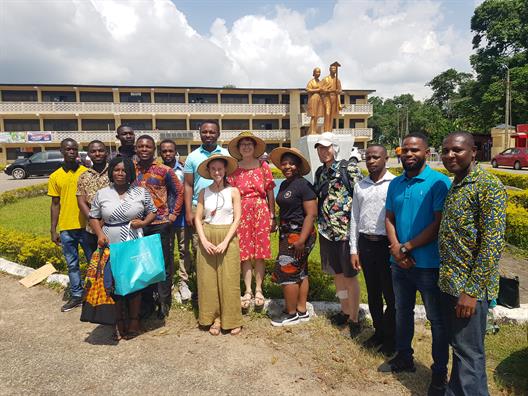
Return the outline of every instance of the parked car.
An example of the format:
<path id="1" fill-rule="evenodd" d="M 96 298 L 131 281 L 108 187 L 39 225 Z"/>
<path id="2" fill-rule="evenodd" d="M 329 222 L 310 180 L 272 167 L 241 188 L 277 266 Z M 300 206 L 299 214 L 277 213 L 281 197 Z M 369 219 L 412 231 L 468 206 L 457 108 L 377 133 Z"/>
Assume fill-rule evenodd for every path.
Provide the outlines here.
<path id="1" fill-rule="evenodd" d="M 517 170 L 518 170 L 524 167 L 528 167 L 528 148 L 509 148 L 498 154 L 491 159 L 491 164 L 495 169 L 499 166 L 508 166 L 512 167 Z"/>
<path id="2" fill-rule="evenodd" d="M 357 147 L 352 147 L 352 149 L 348 160 L 356 164 L 360 162 L 362 159 L 362 155 L 360 151 Z"/>
<path id="3" fill-rule="evenodd" d="M 30 158 L 18 159 L 14 162 L 8 165 L 4 170 L 6 174 L 11 176 L 15 179 L 23 179 L 30 176 L 41 175 L 49 175 L 59 168 L 63 160 L 63 156 L 59 150 L 52 150 L 35 153 Z"/>

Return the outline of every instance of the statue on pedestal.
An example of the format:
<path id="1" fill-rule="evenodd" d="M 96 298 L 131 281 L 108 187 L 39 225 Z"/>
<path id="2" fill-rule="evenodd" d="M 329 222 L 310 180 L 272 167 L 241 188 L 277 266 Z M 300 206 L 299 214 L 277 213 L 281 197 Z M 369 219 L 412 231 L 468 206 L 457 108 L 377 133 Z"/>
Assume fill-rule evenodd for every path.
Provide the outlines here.
<path id="1" fill-rule="evenodd" d="M 329 72 L 331 73 L 321 81 L 323 103 L 324 105 L 324 119 L 323 132 L 332 132 L 333 128 L 333 120 L 339 116 L 339 113 L 342 108 L 340 101 L 340 95 L 342 91 L 340 80 L 338 78 L 338 69 L 341 65 L 336 61 L 330 65 Z"/>
<path id="2" fill-rule="evenodd" d="M 308 94 L 307 111 L 307 115 L 311 117 L 310 122 L 310 126 L 308 134 L 312 135 L 317 133 L 317 123 L 319 118 L 324 116 L 324 107 L 323 100 L 321 95 L 322 93 L 321 82 L 319 78 L 321 74 L 321 69 L 317 67 L 313 69 L 313 79 L 310 80 L 307 85 L 306 90 Z"/>

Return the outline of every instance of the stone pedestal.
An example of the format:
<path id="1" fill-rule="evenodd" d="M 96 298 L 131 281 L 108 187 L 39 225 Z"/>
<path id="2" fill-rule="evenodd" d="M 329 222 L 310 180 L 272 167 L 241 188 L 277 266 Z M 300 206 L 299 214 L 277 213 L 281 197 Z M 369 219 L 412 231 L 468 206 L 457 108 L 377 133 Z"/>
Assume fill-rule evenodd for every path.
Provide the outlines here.
<path id="1" fill-rule="evenodd" d="M 308 135 L 300 138 L 297 147 L 303 154 L 310 164 L 312 172 L 304 177 L 312 183 L 313 183 L 316 170 L 321 164 L 316 150 L 314 146 L 318 139 L 319 135 Z M 354 137 L 349 135 L 335 135 L 339 150 L 337 160 L 348 159 L 354 145 Z"/>

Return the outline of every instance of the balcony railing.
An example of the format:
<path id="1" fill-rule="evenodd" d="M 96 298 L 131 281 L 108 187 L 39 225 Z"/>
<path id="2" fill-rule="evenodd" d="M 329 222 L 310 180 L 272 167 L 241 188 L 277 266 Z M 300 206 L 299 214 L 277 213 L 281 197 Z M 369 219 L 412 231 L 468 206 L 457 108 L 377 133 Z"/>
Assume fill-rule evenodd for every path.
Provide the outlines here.
<path id="1" fill-rule="evenodd" d="M 345 129 L 335 129 L 334 128 L 333 133 L 340 135 L 348 135 L 356 137 L 360 137 L 365 138 L 372 139 L 372 128 L 347 128 Z"/>
<path id="2" fill-rule="evenodd" d="M 289 104 L 226 104 L 204 103 L 127 103 L 69 102 L 0 102 L 0 113 L 95 113 L 99 114 L 104 113 L 119 114 L 142 113 L 154 113 L 165 114 L 169 113 L 184 114 L 212 114 L 216 115 L 229 114 L 248 114 L 285 115 L 289 113 Z"/>

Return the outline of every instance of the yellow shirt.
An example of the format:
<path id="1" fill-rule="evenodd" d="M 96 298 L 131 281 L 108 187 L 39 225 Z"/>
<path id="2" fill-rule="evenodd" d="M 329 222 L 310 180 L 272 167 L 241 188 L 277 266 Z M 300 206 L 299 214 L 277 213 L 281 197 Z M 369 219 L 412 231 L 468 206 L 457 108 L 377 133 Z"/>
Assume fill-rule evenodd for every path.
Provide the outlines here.
<path id="1" fill-rule="evenodd" d="M 86 220 L 79 209 L 76 196 L 78 180 L 79 176 L 88 169 L 81 164 L 75 172 L 71 171 L 65 172 L 63 168 L 61 167 L 51 174 L 48 183 L 48 191 L 47 195 L 51 197 L 60 197 L 60 210 L 58 222 L 58 231 L 64 231 L 85 228 L 86 224 Z"/>

